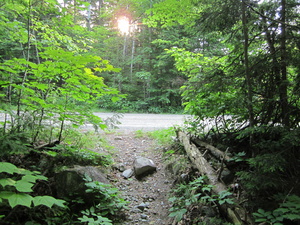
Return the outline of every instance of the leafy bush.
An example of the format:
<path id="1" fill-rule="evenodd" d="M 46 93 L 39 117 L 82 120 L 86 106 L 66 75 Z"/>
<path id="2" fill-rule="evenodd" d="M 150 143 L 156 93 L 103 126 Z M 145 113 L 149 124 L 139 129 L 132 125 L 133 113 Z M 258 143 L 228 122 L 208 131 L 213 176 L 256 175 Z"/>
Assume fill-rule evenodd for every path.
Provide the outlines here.
<path id="1" fill-rule="evenodd" d="M 81 222 L 89 222 L 89 224 L 112 224 L 111 220 L 107 218 L 115 215 L 125 208 L 127 203 L 124 199 L 119 196 L 119 192 L 117 188 L 112 187 L 111 185 L 102 183 L 97 181 L 93 181 L 91 178 L 87 177 L 85 179 L 86 183 L 85 184 L 87 188 L 85 192 L 92 196 L 92 206 L 88 209 L 81 211 L 82 217 L 78 218 Z"/>
<path id="2" fill-rule="evenodd" d="M 112 220 L 109 219 L 105 217 L 103 217 L 96 213 L 95 208 L 93 207 L 89 208 L 91 209 L 87 209 L 80 212 L 84 215 L 83 216 L 78 218 L 81 222 L 86 223 L 89 225 L 113 225 Z"/>
<path id="3" fill-rule="evenodd" d="M 42 196 L 34 194 L 34 190 L 33 189 L 36 184 L 38 180 L 47 180 L 46 176 L 42 176 L 39 171 L 31 171 L 24 169 L 19 168 L 12 164 L 7 162 L 0 162 L 0 171 L 1 175 L 0 184 L 2 188 L 0 192 L 0 203 L 9 206 L 13 209 L 19 206 L 24 206 L 30 208 L 41 206 L 45 206 L 51 208 L 55 205 L 63 208 L 67 207 L 64 205 L 65 201 L 63 200 L 57 199 L 51 196 Z M 13 215 L 11 214 L 18 211 L 11 211 L 13 212 L 6 215 L 0 215 L 3 217 L 19 217 L 15 214 Z"/>
<path id="4" fill-rule="evenodd" d="M 300 129 L 288 130 L 280 126 L 274 127 L 263 126 L 261 127 L 257 127 L 253 129 L 246 129 L 240 132 L 237 139 L 242 141 L 244 139 L 249 140 L 249 135 L 253 134 L 254 142 L 252 146 L 244 146 L 248 156 L 252 154 L 252 157 L 246 160 L 247 164 L 245 164 L 247 170 L 241 171 L 237 173 L 241 180 L 244 188 L 247 190 L 247 193 L 253 196 L 271 196 L 278 192 L 282 192 L 286 191 L 287 182 L 291 182 L 290 185 L 292 186 L 296 185 L 292 176 L 299 177 L 299 164 L 297 160 L 299 157 L 299 135 Z M 248 152 L 250 148 L 251 152 Z"/>
<path id="5" fill-rule="evenodd" d="M 177 186 L 173 191 L 173 197 L 169 198 L 169 200 L 174 205 L 170 209 L 171 213 L 168 215 L 171 217 L 175 217 L 177 221 L 181 221 L 183 217 L 188 211 L 188 207 L 197 204 L 204 204 L 213 203 L 217 205 L 221 205 L 226 203 L 229 204 L 234 204 L 230 197 L 233 194 L 225 190 L 216 195 L 212 195 L 211 193 L 213 186 L 205 184 L 206 177 L 202 176 L 186 184 L 182 183 Z"/>
<path id="6" fill-rule="evenodd" d="M 264 222 L 268 224 L 275 225 L 284 225 L 283 221 L 286 220 L 291 221 L 300 220 L 300 197 L 295 195 L 290 195 L 292 196 L 288 196 L 284 202 L 280 204 L 278 208 L 272 211 L 266 211 L 262 209 L 260 209 L 255 213 L 253 213 L 253 214 L 255 218 L 255 222 Z"/>
<path id="7" fill-rule="evenodd" d="M 281 179 L 282 179 L 280 174 L 284 171 L 285 165 L 285 161 L 281 154 L 272 153 L 268 154 L 262 154 L 257 156 L 253 158 L 248 159 L 247 161 L 250 167 L 250 171 L 241 171 L 236 173 L 240 178 L 244 186 L 250 195 L 258 195 L 270 189 L 277 190 L 282 186 Z"/>
<path id="8" fill-rule="evenodd" d="M 26 134 L 22 133 L 7 133 L 3 135 L 1 135 L 0 140 L 0 156 L 7 156 L 13 154 L 23 154 L 28 153 L 29 149 L 27 142 L 28 144 L 28 142 Z"/>

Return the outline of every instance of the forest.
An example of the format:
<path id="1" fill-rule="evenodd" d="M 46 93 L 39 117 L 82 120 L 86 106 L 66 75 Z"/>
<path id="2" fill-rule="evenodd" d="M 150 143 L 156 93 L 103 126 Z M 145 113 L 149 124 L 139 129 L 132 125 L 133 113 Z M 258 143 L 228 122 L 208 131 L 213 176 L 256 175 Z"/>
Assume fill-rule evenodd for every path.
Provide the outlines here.
<path id="1" fill-rule="evenodd" d="M 243 199 L 239 204 L 246 208 L 254 224 L 300 224 L 300 31 L 300 1 L 294 0 L 1 0 L 0 5 L 0 165 L 0 224 L 32 224 L 119 224 L 110 222 L 125 204 L 113 188 L 94 183 L 87 178 L 86 185 L 89 193 L 97 193 L 105 189 L 110 191 L 96 195 L 95 202 L 83 204 L 77 197 L 60 198 L 51 191 L 51 177 L 57 168 L 79 164 L 110 165 L 110 156 L 82 150 L 83 142 L 88 143 L 88 138 L 75 129 L 87 123 L 93 124 L 95 130 L 104 129 L 108 126 L 102 119 L 93 115 L 94 111 L 158 113 L 184 113 L 192 116 L 181 129 L 193 137 L 211 144 L 232 157 L 235 183 L 242 189 Z M 184 187 L 196 186 L 206 193 L 201 179 L 200 183 L 192 181 Z M 185 205 L 171 213 L 182 220 Z M 100 203 L 104 205 L 104 209 L 89 207 Z M 190 224 L 196 224 L 197 218 L 191 218 Z M 195 204 L 210 200 L 198 199 Z M 42 159 L 48 159 L 42 165 Z M 78 205 L 72 208 L 73 203 Z"/>

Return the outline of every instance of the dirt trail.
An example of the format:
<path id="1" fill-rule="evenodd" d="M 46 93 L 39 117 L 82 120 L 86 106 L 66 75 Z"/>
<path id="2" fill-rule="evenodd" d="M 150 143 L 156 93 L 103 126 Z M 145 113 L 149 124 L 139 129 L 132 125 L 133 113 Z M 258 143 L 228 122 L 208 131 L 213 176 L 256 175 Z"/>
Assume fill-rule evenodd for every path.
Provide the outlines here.
<path id="1" fill-rule="evenodd" d="M 132 224 L 137 225 L 144 224 L 165 225 L 169 225 L 168 211 L 170 207 L 170 203 L 168 201 L 168 193 L 172 184 L 172 180 L 169 180 L 164 170 L 162 155 L 162 147 L 158 147 L 155 143 L 156 141 L 147 137 L 136 137 L 134 132 L 124 132 L 116 134 L 106 134 L 106 137 L 110 145 L 114 147 L 115 152 L 114 157 L 116 164 L 123 164 L 126 169 L 132 168 L 133 162 L 136 156 L 142 156 L 153 160 L 157 167 L 157 172 L 144 178 L 141 180 L 137 180 L 134 176 L 128 179 L 123 178 L 121 172 L 117 170 L 113 171 L 112 177 L 115 182 L 114 185 L 123 193 L 123 197 L 129 202 L 127 213 L 127 220 L 124 224 Z M 143 205 L 147 207 L 143 211 L 138 208 L 143 209 Z"/>

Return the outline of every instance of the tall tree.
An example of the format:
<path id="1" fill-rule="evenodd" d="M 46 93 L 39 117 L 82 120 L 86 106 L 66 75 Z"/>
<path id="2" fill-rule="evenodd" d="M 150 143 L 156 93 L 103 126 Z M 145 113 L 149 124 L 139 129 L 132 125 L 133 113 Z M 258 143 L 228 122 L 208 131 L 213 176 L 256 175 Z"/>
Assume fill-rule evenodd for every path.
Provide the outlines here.
<path id="1" fill-rule="evenodd" d="M 104 96 L 116 97 L 117 91 L 106 86 L 101 78 L 94 75 L 106 71 L 114 72 L 119 71 L 100 57 L 87 54 L 85 49 L 79 47 L 88 41 L 83 38 L 79 40 L 67 35 L 68 31 L 59 25 L 64 24 L 69 24 L 79 32 L 85 33 L 85 29 L 74 24 L 72 18 L 65 15 L 60 10 L 61 5 L 54 1 L 43 2 L 39 1 L 22 1 L 17 4 L 12 4 L 6 0 L 2 6 L 1 17 L 7 23 L 1 28 L 10 35 L 3 37 L 4 42 L 17 47 L 14 51 L 7 50 L 7 45 L 1 45 L 2 51 L 0 68 L 1 74 L 0 90 L 1 108 L 5 112 L 6 120 L 1 128 L 4 134 L 9 133 L 18 133 L 27 131 L 31 141 L 35 142 L 40 138 L 45 139 L 40 135 L 45 128 L 44 121 L 48 120 L 60 124 L 60 130 L 57 137 L 60 142 L 67 120 L 77 126 L 88 120 L 98 126 L 103 126 L 101 119 L 94 117 L 92 113 L 88 113 L 91 109 L 90 104 L 94 103 L 99 97 Z M 43 141 L 51 141 L 55 125 L 51 124 L 48 128 L 52 131 L 49 139 Z M 48 7 L 46 11 L 42 11 L 46 4 Z M 16 113 L 13 108 L 17 108 Z"/>

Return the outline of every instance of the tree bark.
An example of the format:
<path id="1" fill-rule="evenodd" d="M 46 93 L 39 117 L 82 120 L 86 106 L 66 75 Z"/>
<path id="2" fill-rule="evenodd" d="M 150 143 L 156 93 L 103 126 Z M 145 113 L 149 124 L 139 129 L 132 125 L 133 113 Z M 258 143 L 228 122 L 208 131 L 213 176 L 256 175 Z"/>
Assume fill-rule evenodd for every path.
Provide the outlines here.
<path id="1" fill-rule="evenodd" d="M 232 159 L 230 157 L 226 155 L 224 157 L 224 152 L 209 144 L 199 140 L 200 139 L 192 138 L 192 143 L 193 141 L 196 145 L 204 147 L 209 150 L 212 155 L 219 160 L 222 160 L 224 158 L 225 161 L 228 162 Z"/>

